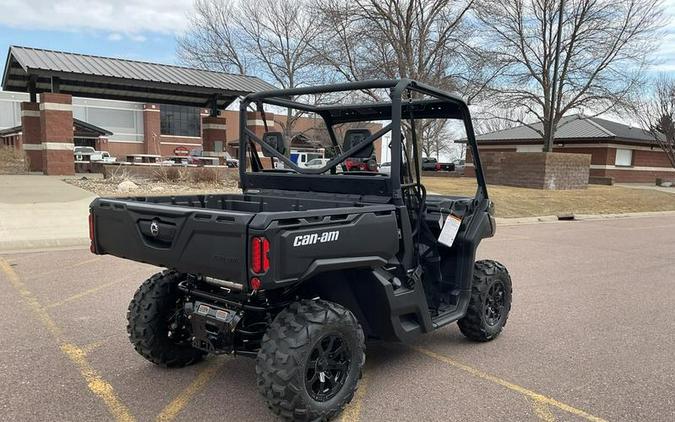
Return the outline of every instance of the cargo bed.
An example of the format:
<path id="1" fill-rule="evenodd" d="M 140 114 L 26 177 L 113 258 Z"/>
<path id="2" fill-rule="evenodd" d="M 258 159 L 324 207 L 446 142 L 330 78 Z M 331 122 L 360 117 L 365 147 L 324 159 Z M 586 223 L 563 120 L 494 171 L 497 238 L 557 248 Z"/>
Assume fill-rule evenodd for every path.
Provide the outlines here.
<path id="1" fill-rule="evenodd" d="M 368 245 L 369 249 L 382 252 L 372 259 L 383 262 L 395 253 L 396 248 L 377 248 L 377 243 L 393 240 L 397 244 L 396 222 L 393 205 L 364 203 L 360 196 L 339 198 L 334 195 L 324 199 L 319 195 L 305 193 L 305 197 L 287 193 L 284 197 L 271 194 L 232 194 L 118 198 L 97 198 L 91 205 L 94 238 L 93 247 L 98 254 L 107 254 L 155 265 L 241 283 L 247 279 L 247 252 L 248 238 L 252 233 L 268 236 L 273 244 L 286 243 L 292 234 L 340 226 L 343 238 L 354 233 L 372 230 L 374 236 L 379 235 L 381 240 Z M 282 283 L 296 281 L 315 260 L 306 261 L 299 250 L 294 256 L 293 249 L 282 248 L 288 253 L 277 268 L 277 280 Z M 326 250 L 326 258 L 343 258 L 361 253 L 360 247 L 343 250 L 333 248 Z M 388 235 L 381 235 L 382 230 L 389 231 Z M 314 257 L 320 260 L 323 255 L 319 254 Z"/>

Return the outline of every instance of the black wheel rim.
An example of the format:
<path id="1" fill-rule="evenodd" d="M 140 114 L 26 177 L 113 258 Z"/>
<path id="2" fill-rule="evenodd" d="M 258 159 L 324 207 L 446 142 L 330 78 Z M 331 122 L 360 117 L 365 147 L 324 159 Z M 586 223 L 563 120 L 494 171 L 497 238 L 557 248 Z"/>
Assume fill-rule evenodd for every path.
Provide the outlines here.
<path id="1" fill-rule="evenodd" d="M 494 326 L 500 323 L 504 312 L 505 304 L 505 291 L 503 283 L 500 281 L 495 281 L 489 288 L 485 300 L 484 312 L 486 323 L 491 326 Z"/>
<path id="2" fill-rule="evenodd" d="M 310 397 L 315 400 L 321 402 L 327 401 L 334 397 L 341 389 L 348 375 L 351 364 L 351 353 L 343 337 L 338 334 L 328 334 L 321 338 L 314 346 L 309 356 L 306 368 L 305 377 L 305 383 L 307 391 Z"/>

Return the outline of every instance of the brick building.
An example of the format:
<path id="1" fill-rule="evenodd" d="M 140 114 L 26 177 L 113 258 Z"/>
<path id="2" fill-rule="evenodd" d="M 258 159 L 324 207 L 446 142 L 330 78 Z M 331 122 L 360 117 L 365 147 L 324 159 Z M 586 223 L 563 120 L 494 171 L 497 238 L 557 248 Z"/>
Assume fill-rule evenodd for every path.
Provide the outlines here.
<path id="1" fill-rule="evenodd" d="M 9 51 L 2 81 L 4 91 L 0 91 L 0 144 L 26 150 L 33 171 L 48 171 L 41 163 L 50 156 L 68 160 L 66 151 L 76 146 L 89 146 L 106 151 L 120 160 L 132 155 L 174 156 L 177 150 L 202 150 L 205 156 L 238 157 L 239 115 L 236 99 L 247 93 L 276 88 L 256 78 L 158 64 L 12 46 Z M 291 148 L 318 149 L 330 145 L 322 119 L 302 116 L 293 123 Z M 286 114 L 275 114 L 270 110 L 265 113 L 269 131 L 284 131 Z M 246 124 L 259 136 L 266 130 L 260 113 L 249 112 Z M 83 124 L 106 133 L 99 136 L 83 136 Z M 375 150 L 379 160 L 380 146 L 376 140 Z M 374 132 L 382 125 L 370 125 Z M 66 166 L 60 165 L 58 170 L 67 172 Z"/>
<path id="2" fill-rule="evenodd" d="M 584 154 L 591 155 L 590 177 L 612 177 L 617 182 L 625 182 L 629 183 L 646 182 L 653 183 L 656 178 L 675 179 L 675 171 L 663 150 L 657 144 L 651 134 L 640 128 L 604 119 L 579 115 L 572 115 L 563 118 L 555 135 L 553 152 Z M 476 136 L 482 157 L 491 153 L 522 152 L 542 152 L 543 142 L 539 133 L 526 125 Z M 471 161 L 470 152 L 467 156 L 468 170 L 470 174 Z M 533 125 L 536 129 L 541 127 L 541 123 Z"/>
<path id="3" fill-rule="evenodd" d="M 151 63 L 12 46 L 9 50 L 3 74 L 0 98 L 0 143 L 22 148 L 28 157 L 32 171 L 41 171 L 47 174 L 72 174 L 74 170 L 73 149 L 75 145 L 85 145 L 108 151 L 114 156 L 123 157 L 133 154 L 141 154 L 165 156 L 173 155 L 176 148 L 203 149 L 205 155 L 224 156 L 228 130 L 228 122 L 222 112 L 242 95 L 275 88 L 258 78 Z M 110 132 L 108 137 L 78 137 L 73 123 L 77 120 Z"/>

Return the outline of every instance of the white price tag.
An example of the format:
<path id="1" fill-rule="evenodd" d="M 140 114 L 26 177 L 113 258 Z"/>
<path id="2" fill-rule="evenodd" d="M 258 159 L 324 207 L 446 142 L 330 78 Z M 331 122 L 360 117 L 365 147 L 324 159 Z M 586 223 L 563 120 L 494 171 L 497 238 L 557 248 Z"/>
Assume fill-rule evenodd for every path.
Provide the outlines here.
<path id="1" fill-rule="evenodd" d="M 458 231 L 461 224 L 461 218 L 453 215 L 448 215 L 445 220 L 445 224 L 442 225 L 442 229 L 438 239 L 438 242 L 443 244 L 451 248 Z"/>

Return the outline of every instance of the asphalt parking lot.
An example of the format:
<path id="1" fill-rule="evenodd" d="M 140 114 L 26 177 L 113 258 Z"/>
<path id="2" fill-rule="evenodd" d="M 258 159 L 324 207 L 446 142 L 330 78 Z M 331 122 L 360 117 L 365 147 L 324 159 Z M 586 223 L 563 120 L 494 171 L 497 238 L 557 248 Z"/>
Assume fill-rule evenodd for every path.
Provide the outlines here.
<path id="1" fill-rule="evenodd" d="M 638 420 L 675 421 L 675 216 L 499 227 L 496 237 L 485 242 L 478 251 L 481 258 L 500 259 L 510 270 L 514 285 L 514 307 L 503 335 L 495 341 L 479 345 L 465 341 L 455 324 L 423 337 L 413 345 L 369 343 L 364 378 L 356 397 L 340 418 L 345 421 L 436 421 L 465 420 L 498 421 Z M 212 421 L 273 421 L 255 389 L 254 361 L 245 358 L 215 357 L 188 369 L 168 370 L 155 367 L 136 354 L 126 339 L 125 316 L 127 304 L 140 282 L 158 270 L 153 267 L 113 258 L 93 256 L 83 249 L 8 254 L 0 255 L 0 324 L 2 331 L 0 338 L 0 420 L 118 421 L 187 420 Z"/>

